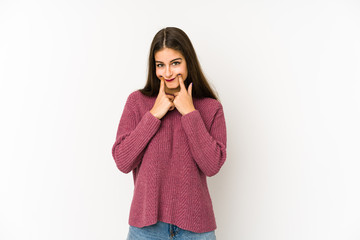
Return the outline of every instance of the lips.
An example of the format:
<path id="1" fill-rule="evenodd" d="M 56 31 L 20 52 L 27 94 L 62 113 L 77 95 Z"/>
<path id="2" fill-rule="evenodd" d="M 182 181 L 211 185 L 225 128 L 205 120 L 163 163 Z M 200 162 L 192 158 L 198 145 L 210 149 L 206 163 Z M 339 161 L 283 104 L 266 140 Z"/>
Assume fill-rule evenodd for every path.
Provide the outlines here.
<path id="1" fill-rule="evenodd" d="M 175 78 L 171 79 L 164 79 L 168 82 L 173 81 Z"/>

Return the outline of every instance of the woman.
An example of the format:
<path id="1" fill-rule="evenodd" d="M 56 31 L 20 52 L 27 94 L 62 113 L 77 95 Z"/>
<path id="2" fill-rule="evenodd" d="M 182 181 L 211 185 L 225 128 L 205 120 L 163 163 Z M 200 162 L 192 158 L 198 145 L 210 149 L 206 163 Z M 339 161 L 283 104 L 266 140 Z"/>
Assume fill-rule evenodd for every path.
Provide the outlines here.
<path id="1" fill-rule="evenodd" d="M 153 39 L 150 50 L 147 82 L 144 88 L 132 92 L 128 97 L 119 123 L 115 142 L 112 148 L 112 155 L 119 170 L 125 173 L 133 172 L 134 190 L 130 211 L 128 240 L 157 239 L 216 239 L 215 235 L 216 223 L 211 199 L 209 193 L 206 178 L 217 174 L 226 160 L 226 128 L 223 107 L 216 97 L 203 74 L 194 49 L 189 38 L 180 28 L 168 27 L 159 31 Z"/>

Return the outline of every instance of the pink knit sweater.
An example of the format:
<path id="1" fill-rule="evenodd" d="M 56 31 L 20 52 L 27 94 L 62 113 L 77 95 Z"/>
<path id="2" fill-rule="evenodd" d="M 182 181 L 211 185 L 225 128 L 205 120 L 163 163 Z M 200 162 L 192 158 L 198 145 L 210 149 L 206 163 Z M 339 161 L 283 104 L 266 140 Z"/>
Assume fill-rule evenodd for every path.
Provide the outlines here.
<path id="1" fill-rule="evenodd" d="M 137 227 L 142 227 L 154 224 L 160 221 L 173 224 L 183 229 L 199 233 L 212 231 L 217 228 L 211 199 L 208 189 L 206 178 L 216 175 L 226 160 L 226 128 L 223 108 L 220 102 L 211 98 L 193 99 L 195 110 L 185 115 L 181 115 L 177 109 L 170 111 L 160 120 L 150 113 L 157 97 L 147 97 L 137 90 L 128 95 L 118 127 L 115 143 L 112 148 L 112 154 L 118 169 L 125 173 L 133 172 L 134 188 L 133 197 L 130 210 L 129 225 Z"/>

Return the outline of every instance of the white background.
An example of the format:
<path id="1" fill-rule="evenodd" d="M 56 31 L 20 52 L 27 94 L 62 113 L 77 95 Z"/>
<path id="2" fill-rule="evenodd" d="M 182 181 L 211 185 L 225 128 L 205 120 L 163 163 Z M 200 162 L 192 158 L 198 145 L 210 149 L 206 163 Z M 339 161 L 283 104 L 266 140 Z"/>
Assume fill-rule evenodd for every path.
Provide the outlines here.
<path id="1" fill-rule="evenodd" d="M 132 91 L 145 86 L 148 54 L 153 35 L 163 27 L 176 26 L 184 30 L 193 42 L 203 69 L 211 84 L 218 93 L 224 108 L 228 134 L 227 159 L 220 173 L 208 179 L 218 227 L 216 234 L 219 240 L 360 240 L 360 126 L 360 2 L 355 0 L 243 1 L 87 1 L 83 0 L 51 1 L 0 1 L 0 145 L 0 239 L 63 240 L 118 240 L 126 238 L 133 183 L 132 173 L 124 174 L 117 169 L 111 154 L 118 124 L 127 97 Z"/>

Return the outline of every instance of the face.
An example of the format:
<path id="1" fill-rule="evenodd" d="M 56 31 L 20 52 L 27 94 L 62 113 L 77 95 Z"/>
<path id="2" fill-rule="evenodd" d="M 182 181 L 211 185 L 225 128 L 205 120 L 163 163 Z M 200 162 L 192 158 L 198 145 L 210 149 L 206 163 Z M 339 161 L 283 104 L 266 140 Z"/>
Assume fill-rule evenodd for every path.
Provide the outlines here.
<path id="1" fill-rule="evenodd" d="M 169 48 L 164 48 L 155 53 L 156 76 L 160 79 L 163 79 L 165 82 L 165 91 L 168 93 L 172 93 L 180 91 L 179 79 L 177 75 L 180 74 L 185 82 L 188 74 L 186 62 L 184 57 L 179 51 Z"/>

